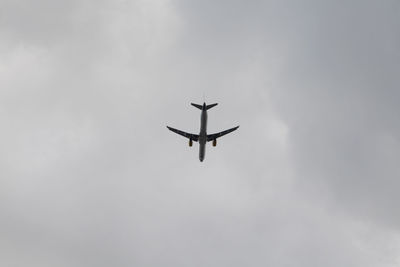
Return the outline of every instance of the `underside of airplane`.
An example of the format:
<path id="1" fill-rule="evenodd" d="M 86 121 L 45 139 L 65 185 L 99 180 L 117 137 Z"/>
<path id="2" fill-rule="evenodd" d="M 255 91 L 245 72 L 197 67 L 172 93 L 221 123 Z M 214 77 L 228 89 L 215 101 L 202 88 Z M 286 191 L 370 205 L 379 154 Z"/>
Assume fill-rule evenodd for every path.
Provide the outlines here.
<path id="1" fill-rule="evenodd" d="M 213 146 L 217 146 L 217 138 L 219 138 L 238 129 L 239 126 L 234 127 L 224 131 L 212 134 L 207 134 L 207 118 L 208 120 L 207 110 L 208 110 L 217 105 L 217 103 L 208 105 L 205 103 L 202 105 L 192 103 L 191 105 L 201 110 L 200 133 L 196 134 L 189 133 L 167 126 L 168 129 L 173 132 L 189 139 L 189 146 L 193 146 L 193 142 L 199 142 L 200 147 L 199 152 L 199 157 L 200 161 L 203 161 L 205 156 L 205 147 L 207 142 L 212 142 Z"/>

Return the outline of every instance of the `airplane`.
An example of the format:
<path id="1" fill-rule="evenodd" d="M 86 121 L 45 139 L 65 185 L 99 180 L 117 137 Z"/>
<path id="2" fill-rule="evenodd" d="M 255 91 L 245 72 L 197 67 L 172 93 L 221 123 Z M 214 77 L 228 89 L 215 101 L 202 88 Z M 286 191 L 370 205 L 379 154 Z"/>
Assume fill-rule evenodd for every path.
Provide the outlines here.
<path id="1" fill-rule="evenodd" d="M 207 105 L 204 103 L 202 105 L 191 103 L 191 105 L 201 110 L 200 132 L 198 135 L 196 134 L 187 133 L 183 131 L 175 129 L 171 127 L 167 126 L 168 129 L 173 132 L 185 137 L 189 139 L 189 146 L 192 147 L 194 141 L 199 143 L 199 159 L 202 163 L 205 157 L 206 143 L 212 140 L 214 148 L 217 144 L 217 138 L 221 137 L 238 129 L 239 126 L 217 133 L 213 134 L 207 134 L 207 120 L 208 118 L 207 111 L 213 107 L 219 104 L 218 103 Z"/>

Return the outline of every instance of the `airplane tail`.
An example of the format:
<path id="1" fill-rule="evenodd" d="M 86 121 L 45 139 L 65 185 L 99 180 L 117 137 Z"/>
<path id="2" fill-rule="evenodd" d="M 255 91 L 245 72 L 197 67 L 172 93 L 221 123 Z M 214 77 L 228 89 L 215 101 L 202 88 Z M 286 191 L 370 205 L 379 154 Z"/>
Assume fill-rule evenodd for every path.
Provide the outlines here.
<path id="1" fill-rule="evenodd" d="M 216 106 L 217 104 L 218 106 L 218 103 L 207 105 L 206 106 L 204 102 L 204 105 L 194 104 L 196 103 L 191 103 L 191 105 L 201 110 L 203 110 L 204 107 L 205 109 L 206 110 L 211 109 L 211 108 Z"/>

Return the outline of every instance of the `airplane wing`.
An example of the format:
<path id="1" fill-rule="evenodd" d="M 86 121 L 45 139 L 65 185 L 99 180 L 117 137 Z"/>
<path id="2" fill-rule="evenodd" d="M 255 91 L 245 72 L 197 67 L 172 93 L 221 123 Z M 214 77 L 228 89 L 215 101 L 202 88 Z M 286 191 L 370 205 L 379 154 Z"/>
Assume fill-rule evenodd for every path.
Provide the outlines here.
<path id="1" fill-rule="evenodd" d="M 175 129 L 171 127 L 167 126 L 167 128 L 171 131 L 176 133 L 189 139 L 193 141 L 196 141 L 197 142 L 199 138 L 199 135 L 188 133 Z"/>
<path id="2" fill-rule="evenodd" d="M 207 135 L 207 141 L 211 141 L 223 136 L 236 130 L 240 127 L 238 126 L 218 133 Z"/>

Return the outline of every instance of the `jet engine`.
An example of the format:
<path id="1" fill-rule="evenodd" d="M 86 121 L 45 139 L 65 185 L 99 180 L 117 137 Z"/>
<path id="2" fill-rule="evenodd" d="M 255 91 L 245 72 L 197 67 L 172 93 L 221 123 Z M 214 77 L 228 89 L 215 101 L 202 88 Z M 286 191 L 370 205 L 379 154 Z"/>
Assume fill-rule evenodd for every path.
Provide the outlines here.
<path id="1" fill-rule="evenodd" d="M 213 146 L 215 147 L 217 144 L 217 140 L 215 138 L 213 141 Z"/>
<path id="2" fill-rule="evenodd" d="M 189 147 L 192 147 L 193 143 L 192 139 L 190 139 L 189 142 Z"/>

